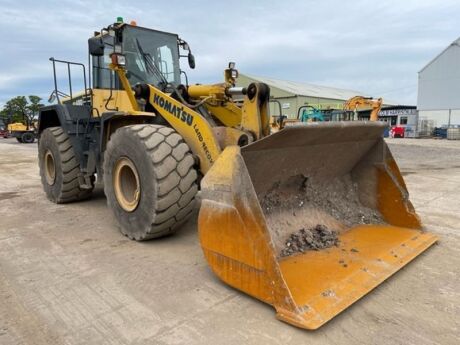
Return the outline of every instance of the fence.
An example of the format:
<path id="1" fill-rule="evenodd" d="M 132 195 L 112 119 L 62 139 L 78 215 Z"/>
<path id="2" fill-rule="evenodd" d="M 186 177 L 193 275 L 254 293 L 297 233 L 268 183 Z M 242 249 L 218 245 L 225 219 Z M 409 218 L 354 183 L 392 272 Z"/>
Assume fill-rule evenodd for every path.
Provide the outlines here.
<path id="1" fill-rule="evenodd" d="M 432 136 L 434 132 L 435 126 L 434 120 L 430 120 L 425 118 L 420 118 L 418 122 L 417 131 L 417 137 L 430 137 Z"/>

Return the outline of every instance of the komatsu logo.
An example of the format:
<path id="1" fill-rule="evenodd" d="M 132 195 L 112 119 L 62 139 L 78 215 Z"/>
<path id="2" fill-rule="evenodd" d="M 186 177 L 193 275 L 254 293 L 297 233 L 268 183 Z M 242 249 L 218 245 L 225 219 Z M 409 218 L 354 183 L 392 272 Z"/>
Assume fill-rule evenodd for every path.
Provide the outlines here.
<path id="1" fill-rule="evenodd" d="M 155 94 L 153 100 L 155 104 L 156 104 L 165 110 L 172 115 L 179 119 L 183 122 L 190 126 L 192 126 L 193 122 L 193 115 L 190 114 L 185 111 L 183 106 L 177 106 L 173 104 L 159 95 Z"/>

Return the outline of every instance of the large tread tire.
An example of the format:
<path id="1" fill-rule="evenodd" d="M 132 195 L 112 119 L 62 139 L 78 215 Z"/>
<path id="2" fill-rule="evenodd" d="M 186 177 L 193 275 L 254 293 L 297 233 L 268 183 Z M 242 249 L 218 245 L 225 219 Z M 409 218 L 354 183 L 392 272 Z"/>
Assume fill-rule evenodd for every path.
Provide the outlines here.
<path id="1" fill-rule="evenodd" d="M 160 125 L 146 124 L 121 127 L 112 135 L 107 147 L 104 157 L 104 188 L 108 203 L 120 225 L 121 232 L 130 239 L 141 241 L 164 236 L 175 232 L 187 219 L 193 211 L 195 204 L 195 197 L 198 190 L 197 181 L 197 173 L 194 167 L 195 161 L 189 147 L 180 135 L 171 128 Z M 138 174 L 140 187 L 140 195 L 138 205 L 134 210 L 129 212 L 120 206 L 115 194 L 114 179 L 113 174 L 116 162 L 126 156 L 135 166 Z"/>
<path id="2" fill-rule="evenodd" d="M 89 189 L 81 189 L 79 183 L 78 177 L 80 172 L 80 166 L 70 140 L 68 136 L 61 127 L 51 127 L 44 130 L 40 138 L 38 148 L 40 173 L 42 185 L 48 199 L 57 204 L 66 203 L 83 200 L 91 196 L 93 188 Z M 50 184 L 47 180 L 45 162 L 45 155 L 49 151 L 54 157 L 55 175 L 54 183 Z"/>

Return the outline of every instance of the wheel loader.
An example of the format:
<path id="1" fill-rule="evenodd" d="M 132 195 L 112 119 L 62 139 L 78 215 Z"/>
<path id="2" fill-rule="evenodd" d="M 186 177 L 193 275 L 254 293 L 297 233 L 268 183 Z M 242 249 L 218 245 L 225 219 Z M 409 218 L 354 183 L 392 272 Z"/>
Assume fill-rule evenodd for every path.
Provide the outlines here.
<path id="1" fill-rule="evenodd" d="M 12 123 L 7 126 L 7 129 L 9 133 L 12 137 L 15 137 L 18 142 L 23 143 L 32 143 L 35 141 L 36 137 L 35 129 L 33 125 L 26 124 L 19 122 L 15 122 L 17 123 Z"/>
<path id="2" fill-rule="evenodd" d="M 52 59 L 53 66 L 60 63 L 82 67 L 85 86 L 83 91 L 68 95 L 58 90 L 54 68 L 56 104 L 42 107 L 39 119 L 39 164 L 42 184 L 47 197 L 57 204 L 87 199 L 91 195 L 96 179 L 103 183 L 107 202 L 122 233 L 131 239 L 141 241 L 172 234 L 190 217 L 200 194 L 201 203 L 198 222 L 199 237 L 204 256 L 212 270 L 222 281 L 274 307 L 280 320 L 305 329 L 316 329 L 366 294 L 433 244 L 437 239 L 422 228 L 397 165 L 382 137 L 385 125 L 377 122 L 339 122 L 299 124 L 270 134 L 269 113 L 269 87 L 262 83 L 253 83 L 243 88 L 234 87 L 238 73 L 233 62 L 225 71 L 222 83 L 189 85 L 186 75 L 181 83 L 180 59 L 187 58 L 191 68 L 195 68 L 195 60 L 187 43 L 175 34 L 145 28 L 119 20 L 94 34 L 88 41 L 90 70 L 87 76 L 84 64 Z M 299 230 L 304 235 L 313 228 L 335 232 L 334 244 L 323 248 L 313 247 L 293 251 L 292 238 Z"/>

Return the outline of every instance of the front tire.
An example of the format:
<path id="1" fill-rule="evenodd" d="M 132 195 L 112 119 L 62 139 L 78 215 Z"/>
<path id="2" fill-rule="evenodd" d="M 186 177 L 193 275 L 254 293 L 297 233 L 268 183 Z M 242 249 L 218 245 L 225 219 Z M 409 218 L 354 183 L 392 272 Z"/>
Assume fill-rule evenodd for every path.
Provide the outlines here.
<path id="1" fill-rule="evenodd" d="M 179 227 L 192 213 L 195 203 L 195 196 L 198 190 L 197 183 L 197 173 L 194 168 L 195 162 L 189 148 L 180 135 L 171 128 L 159 125 L 142 124 L 122 127 L 113 134 L 108 144 L 104 157 L 104 188 L 108 204 L 119 223 L 121 232 L 131 239 L 142 241 L 167 235 L 176 231 Z"/>
<path id="2" fill-rule="evenodd" d="M 87 198 L 91 195 L 93 188 L 89 189 L 81 189 L 79 183 L 80 166 L 69 138 L 61 127 L 51 127 L 44 130 L 40 137 L 38 150 L 39 152 L 39 162 L 41 181 L 45 192 L 48 199 L 58 204 L 82 200 Z"/>
<path id="3" fill-rule="evenodd" d="M 26 132 L 21 135 L 22 143 L 34 143 L 35 139 L 35 137 L 34 133 L 28 132 Z"/>

